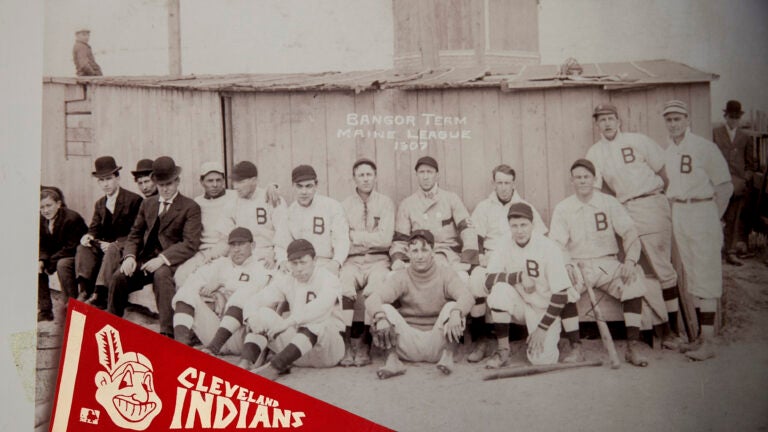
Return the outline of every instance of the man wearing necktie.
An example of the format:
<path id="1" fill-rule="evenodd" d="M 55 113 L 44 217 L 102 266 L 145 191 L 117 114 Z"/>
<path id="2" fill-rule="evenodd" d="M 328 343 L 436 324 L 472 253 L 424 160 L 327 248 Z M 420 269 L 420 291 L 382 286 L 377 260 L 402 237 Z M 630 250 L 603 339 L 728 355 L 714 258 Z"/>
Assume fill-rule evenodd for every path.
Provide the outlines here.
<path id="1" fill-rule="evenodd" d="M 153 162 L 152 180 L 157 184 L 159 195 L 143 200 L 136 219 L 125 245 L 121 267 L 114 275 L 109 287 L 108 311 L 121 317 L 128 302 L 128 297 L 131 292 L 139 290 L 147 283 L 152 283 L 160 319 L 160 333 L 172 337 L 173 331 L 173 311 L 171 301 L 175 292 L 174 274 L 178 266 L 197 253 L 201 239 L 202 225 L 200 207 L 195 201 L 178 193 L 180 169 L 170 157 L 162 156 Z"/>

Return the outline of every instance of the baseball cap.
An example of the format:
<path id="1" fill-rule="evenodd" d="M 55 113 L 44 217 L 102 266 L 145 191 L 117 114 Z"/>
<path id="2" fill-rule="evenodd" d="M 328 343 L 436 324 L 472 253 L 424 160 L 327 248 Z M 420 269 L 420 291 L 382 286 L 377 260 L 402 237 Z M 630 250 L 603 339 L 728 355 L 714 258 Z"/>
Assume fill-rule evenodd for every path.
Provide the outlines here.
<path id="1" fill-rule="evenodd" d="M 377 168 L 376 163 L 371 160 L 372 159 L 364 158 L 360 158 L 354 163 L 352 169 L 354 174 L 355 169 L 359 166 L 365 164 L 371 166 L 376 172 Z"/>
<path id="2" fill-rule="evenodd" d="M 253 242 L 253 237 L 251 232 L 249 229 L 242 227 L 235 227 L 230 233 L 228 239 L 228 243 L 231 244 L 237 242 Z"/>
<path id="3" fill-rule="evenodd" d="M 418 230 L 414 230 L 409 237 L 409 243 L 415 239 L 420 238 L 424 240 L 432 247 L 434 247 L 435 242 L 433 234 L 428 230 L 420 229 Z"/>
<path id="4" fill-rule="evenodd" d="M 606 103 L 604 104 L 600 104 L 595 107 L 593 113 L 593 117 L 595 118 L 601 115 L 612 114 L 618 117 L 618 113 L 616 107 L 611 104 Z"/>
<path id="5" fill-rule="evenodd" d="M 308 240 L 304 239 L 296 239 L 289 244 L 287 248 L 287 260 L 293 260 L 298 259 L 306 255 L 315 256 L 315 250 L 312 244 Z"/>
<path id="6" fill-rule="evenodd" d="M 297 183 L 308 180 L 317 180 L 317 175 L 313 167 L 309 165 L 299 165 L 293 169 L 292 174 L 292 182 Z"/>
<path id="7" fill-rule="evenodd" d="M 533 214 L 532 210 L 530 206 L 521 202 L 511 204 L 507 215 L 507 219 L 510 219 L 514 217 L 520 217 L 525 218 L 532 222 L 533 220 Z"/>
<path id="8" fill-rule="evenodd" d="M 428 156 L 424 156 L 418 159 L 414 169 L 418 170 L 419 166 L 423 164 L 433 167 L 436 171 L 439 171 L 437 161 L 432 157 Z"/>
<path id="9" fill-rule="evenodd" d="M 586 169 L 591 172 L 593 176 L 596 175 L 596 170 L 594 165 L 591 161 L 582 158 L 575 161 L 572 165 L 569 171 L 573 171 L 576 167 L 582 167 Z"/>
<path id="10" fill-rule="evenodd" d="M 668 114 L 673 113 L 678 113 L 683 114 L 687 116 L 689 113 L 687 104 L 685 102 L 678 100 L 670 100 L 665 103 L 663 107 L 662 117 Z"/>
<path id="11" fill-rule="evenodd" d="M 258 171 L 256 166 L 252 162 L 248 161 L 242 161 L 236 164 L 231 175 L 231 178 L 236 181 L 252 178 L 258 176 Z"/>
<path id="12" fill-rule="evenodd" d="M 201 166 L 200 171 L 200 178 L 204 177 L 211 172 L 221 173 L 223 176 L 225 173 L 223 165 L 219 162 L 213 161 L 204 162 Z"/>

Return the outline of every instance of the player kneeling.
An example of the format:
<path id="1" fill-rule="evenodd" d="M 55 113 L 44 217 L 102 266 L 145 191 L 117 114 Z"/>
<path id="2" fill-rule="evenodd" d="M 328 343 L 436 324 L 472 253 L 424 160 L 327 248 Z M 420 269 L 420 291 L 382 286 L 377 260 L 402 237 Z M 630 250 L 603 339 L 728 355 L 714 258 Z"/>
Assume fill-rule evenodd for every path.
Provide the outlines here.
<path id="1" fill-rule="evenodd" d="M 193 332 L 205 346 L 204 351 L 215 355 L 221 351 L 240 355 L 243 344 L 243 333 L 237 331 L 240 327 L 237 317 L 242 315 L 241 309 L 232 305 L 242 305 L 247 298 L 255 294 L 270 282 L 270 275 L 259 260 L 253 257 L 253 237 L 251 231 L 238 226 L 229 233 L 228 241 L 230 248 L 228 257 L 221 257 L 200 267 L 189 276 L 172 300 L 174 311 L 173 321 L 174 327 L 174 339 L 190 346 Z M 237 332 L 238 337 L 230 337 Z M 239 313 L 232 312 L 240 309 Z"/>
<path id="2" fill-rule="evenodd" d="M 493 369 L 508 365 L 510 355 L 509 326 L 512 322 L 526 325 L 529 335 L 527 342 L 527 358 L 533 365 L 553 364 L 558 362 L 559 354 L 557 346 L 561 330 L 561 312 L 569 298 L 569 289 L 576 299 L 576 294 L 571 285 L 559 246 L 551 240 L 538 233 L 533 233 L 533 212 L 530 206 L 524 203 L 515 203 L 510 206 L 507 216 L 513 240 L 505 252 L 494 254 L 488 266 L 486 285 L 490 291 L 487 301 L 498 338 L 498 349 L 488 360 L 486 368 Z"/>
<path id="3" fill-rule="evenodd" d="M 465 328 L 465 318 L 474 302 L 473 297 L 456 273 L 449 266 L 436 263 L 434 251 L 435 240 L 431 232 L 426 230 L 414 230 L 408 238 L 408 256 L 411 266 L 392 272 L 384 284 L 377 289 L 366 299 L 365 308 L 372 318 L 372 333 L 374 344 L 387 352 L 386 364 L 376 372 L 379 378 L 384 379 L 405 373 L 405 367 L 400 360 L 413 361 L 438 362 L 436 367 L 446 375 L 452 372 L 454 354 Z M 398 310 L 392 304 L 396 302 L 401 303 Z"/>
<path id="4" fill-rule="evenodd" d="M 267 347 L 277 353 L 268 363 L 251 371 L 273 380 L 294 365 L 308 367 L 332 367 L 339 363 L 345 353 L 345 346 L 341 335 L 345 328 L 342 318 L 340 280 L 328 270 L 316 265 L 316 251 L 308 240 L 300 239 L 291 242 L 287 249 L 288 267 L 291 273 L 276 279 L 250 301 L 244 312 L 249 332 L 246 336 L 243 358 L 246 362 L 255 362 Z M 287 318 L 276 313 L 276 307 L 286 301 L 291 312 Z"/>

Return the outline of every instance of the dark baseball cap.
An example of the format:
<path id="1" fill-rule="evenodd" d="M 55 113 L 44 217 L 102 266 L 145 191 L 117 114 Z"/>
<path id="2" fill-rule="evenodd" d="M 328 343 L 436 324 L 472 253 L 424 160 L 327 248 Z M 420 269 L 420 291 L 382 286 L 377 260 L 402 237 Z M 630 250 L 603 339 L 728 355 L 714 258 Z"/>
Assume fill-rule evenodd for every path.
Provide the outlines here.
<path id="1" fill-rule="evenodd" d="M 296 239 L 289 244 L 287 248 L 287 260 L 293 260 L 298 259 L 306 255 L 310 255 L 314 258 L 316 254 L 315 250 L 313 246 L 308 240 L 304 239 Z"/>
<path id="2" fill-rule="evenodd" d="M 413 231 L 409 237 L 409 243 L 414 240 L 418 238 L 425 240 L 430 246 L 430 247 L 434 247 L 435 242 L 433 234 L 428 230 L 423 229 L 419 229 Z"/>
<path id="3" fill-rule="evenodd" d="M 242 161 L 234 166 L 231 176 L 232 180 L 238 181 L 256 177 L 258 176 L 258 171 L 256 166 L 252 162 L 248 161 Z"/>
<path id="4" fill-rule="evenodd" d="M 613 104 L 606 103 L 600 104 L 595 107 L 593 113 L 593 117 L 596 118 L 601 115 L 613 114 L 618 117 L 618 112 L 616 107 Z"/>
<path id="5" fill-rule="evenodd" d="M 596 170 L 594 165 L 591 161 L 582 158 L 575 161 L 572 165 L 569 171 L 573 171 L 576 167 L 582 167 L 586 169 L 591 172 L 593 176 L 596 175 Z"/>
<path id="6" fill-rule="evenodd" d="M 438 164 L 436 160 L 433 157 L 429 156 L 424 156 L 420 158 L 416 162 L 414 170 L 418 170 L 419 166 L 423 164 L 427 165 L 434 168 L 437 171 L 439 171 Z"/>
<path id="7" fill-rule="evenodd" d="M 514 217 L 525 218 L 532 222 L 533 220 L 533 215 L 532 208 L 528 205 L 524 203 L 518 202 L 510 205 L 507 216 L 508 220 Z"/>
<path id="8" fill-rule="evenodd" d="M 299 165 L 293 169 L 292 174 L 292 183 L 298 183 L 309 180 L 317 180 L 317 175 L 313 167 L 309 165 Z"/>
<path id="9" fill-rule="evenodd" d="M 352 169 L 354 174 L 355 169 L 359 166 L 365 164 L 366 164 L 372 167 L 375 172 L 377 169 L 375 162 L 370 159 L 366 158 L 361 158 L 354 162 Z"/>
<path id="10" fill-rule="evenodd" d="M 230 244 L 238 242 L 253 242 L 253 236 L 250 230 L 246 228 L 242 227 L 235 227 L 230 233 L 228 239 L 228 243 Z"/>

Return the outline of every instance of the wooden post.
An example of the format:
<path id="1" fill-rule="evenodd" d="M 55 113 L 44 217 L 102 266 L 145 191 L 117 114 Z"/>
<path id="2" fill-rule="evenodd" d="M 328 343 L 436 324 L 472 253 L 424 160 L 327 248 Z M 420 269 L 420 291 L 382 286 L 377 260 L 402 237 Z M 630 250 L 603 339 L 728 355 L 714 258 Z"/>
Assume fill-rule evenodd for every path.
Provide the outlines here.
<path id="1" fill-rule="evenodd" d="M 178 76 L 182 74 L 181 51 L 180 18 L 180 0 L 168 0 L 168 23 L 169 75 Z"/>

